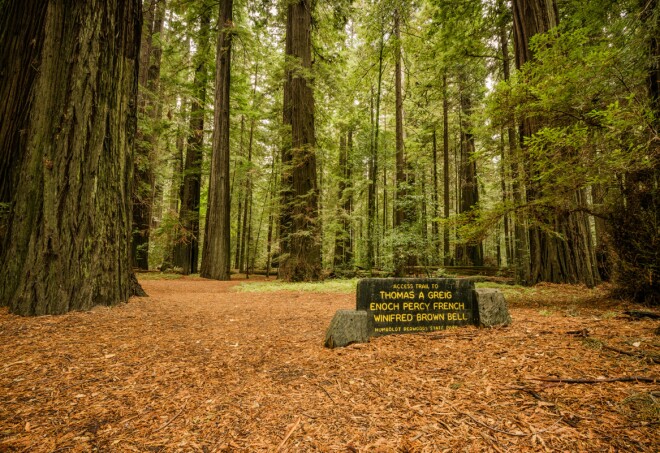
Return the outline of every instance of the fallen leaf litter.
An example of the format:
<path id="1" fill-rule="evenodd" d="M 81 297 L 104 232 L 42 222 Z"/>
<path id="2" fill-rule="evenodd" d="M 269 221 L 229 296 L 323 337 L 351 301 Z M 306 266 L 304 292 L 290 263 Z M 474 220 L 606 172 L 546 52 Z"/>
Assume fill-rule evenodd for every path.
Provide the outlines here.
<path id="1" fill-rule="evenodd" d="M 21 318 L 0 310 L 0 451 L 203 451 L 447 452 L 464 451 L 660 451 L 660 381 L 606 382 L 617 378 L 657 377 L 660 339 L 654 332 L 658 321 L 621 315 L 632 305 L 608 298 L 607 287 L 593 290 L 575 286 L 548 285 L 508 293 L 513 326 L 494 329 L 461 328 L 430 334 L 389 336 L 331 351 L 322 347 L 325 330 L 337 309 L 355 307 L 354 294 L 273 292 L 253 293 L 234 291 L 238 281 L 219 282 L 190 277 L 177 280 L 143 280 L 149 298 L 133 299 L 125 305 L 54 317 Z M 552 382 L 569 379 L 597 381 L 592 383 Z"/>

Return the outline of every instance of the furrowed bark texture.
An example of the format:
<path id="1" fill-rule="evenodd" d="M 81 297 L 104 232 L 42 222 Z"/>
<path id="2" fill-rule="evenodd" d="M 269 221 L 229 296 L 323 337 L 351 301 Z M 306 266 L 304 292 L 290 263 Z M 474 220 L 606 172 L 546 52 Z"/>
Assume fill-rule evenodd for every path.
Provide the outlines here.
<path id="1" fill-rule="evenodd" d="M 544 223 L 559 235 L 549 233 L 536 226 L 529 227 L 530 272 L 528 284 L 534 284 L 543 281 L 557 283 L 583 283 L 591 287 L 600 282 L 597 270 L 593 249 L 590 245 L 588 219 L 579 209 L 572 212 L 565 208 L 552 213 L 538 212 L 534 221 Z M 534 59 L 529 44 L 532 37 L 539 33 L 545 33 L 558 25 L 558 14 L 555 0 L 513 0 L 513 6 L 516 65 L 519 70 L 525 63 Z M 521 118 L 521 139 L 530 137 L 543 126 L 542 119 Z M 535 183 L 536 177 L 530 167 L 526 190 L 528 202 L 540 198 L 544 190 Z M 586 202 L 584 193 L 577 191 L 574 195 L 572 204 L 577 208 L 584 207 Z M 523 140 L 523 153 L 526 148 Z M 531 158 L 527 156 L 528 165 Z"/>
<path id="2" fill-rule="evenodd" d="M 27 142 L 27 136 L 24 132 L 27 128 L 30 110 L 34 100 L 34 83 L 38 74 L 38 65 L 41 55 L 47 2 L 32 2 L 28 4 L 18 1 L 12 1 L 3 5 L 0 18 L 0 231 L 0 258 L 5 248 L 5 238 L 10 208 L 16 191 L 22 155 Z"/>
<path id="3" fill-rule="evenodd" d="M 220 10 L 220 24 L 221 28 L 218 35 L 216 65 L 216 87 L 212 160 L 211 167 L 208 207 L 202 258 L 201 276 L 221 280 L 230 280 L 230 200 L 229 167 L 230 83 L 232 28 L 232 0 L 223 0 Z"/>
<path id="4" fill-rule="evenodd" d="M 301 0 L 289 3 L 287 13 L 286 48 L 287 65 L 284 92 L 284 124 L 291 128 L 290 143 L 286 139 L 282 155 L 283 168 L 282 181 L 282 205 L 280 221 L 281 235 L 281 251 L 279 273 L 281 279 L 288 281 L 313 281 L 321 278 L 321 235 L 318 202 L 317 172 L 315 150 L 314 109 L 314 100 L 309 71 L 311 70 L 311 0 Z"/>
<path id="5" fill-rule="evenodd" d="M 647 72 L 646 77 L 649 106 L 652 114 L 652 118 L 648 132 L 648 167 L 626 173 L 622 191 L 622 199 L 618 201 L 611 219 L 610 227 L 612 243 L 616 249 L 617 261 L 615 269 L 615 279 L 619 287 L 619 291 L 627 297 L 633 297 L 636 301 L 650 305 L 660 305 L 660 194 L 660 142 L 657 135 L 660 130 L 660 39 L 660 6 L 657 0 L 640 0 L 641 20 L 646 32 Z"/>
<path id="6" fill-rule="evenodd" d="M 7 11 L 44 24 L 38 34 L 43 40 L 41 58 L 28 60 L 37 69 L 28 113 L 20 112 L 24 122 L 13 127 L 23 127 L 21 145 L 14 151 L 17 173 L 10 177 L 16 183 L 0 265 L 0 304 L 9 306 L 12 312 L 24 315 L 56 314 L 126 301 L 132 291 L 130 258 L 132 149 L 136 125 L 136 94 L 141 12 L 138 0 L 113 0 L 80 2 L 28 0 L 11 0 L 4 3 L 1 15 L 5 24 Z M 2 105 L 18 105 L 13 95 L 0 99 Z M 25 68 L 13 73 L 12 78 L 33 73 Z M 25 52 L 33 52 L 31 41 L 25 40 Z"/>

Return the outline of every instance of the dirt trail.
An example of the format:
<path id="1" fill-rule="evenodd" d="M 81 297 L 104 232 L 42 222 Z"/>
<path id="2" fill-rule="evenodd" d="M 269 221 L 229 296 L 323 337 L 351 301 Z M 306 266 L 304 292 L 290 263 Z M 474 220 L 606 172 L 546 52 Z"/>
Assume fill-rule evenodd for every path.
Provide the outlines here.
<path id="1" fill-rule="evenodd" d="M 631 351 L 657 352 L 660 340 L 652 333 L 657 324 L 649 320 L 631 321 L 615 314 L 623 308 L 611 301 L 601 310 L 581 290 L 549 289 L 547 302 L 554 308 L 521 308 L 523 301 L 512 301 L 513 326 L 506 329 L 457 329 L 437 334 L 389 336 L 334 351 L 321 347 L 325 330 L 337 308 L 354 308 L 353 295 L 281 292 L 261 293 L 235 292 L 237 283 L 189 279 L 142 281 L 149 298 L 135 299 L 119 307 L 56 317 L 19 318 L 0 311 L 0 451 L 277 451 L 377 451 L 660 451 L 658 403 L 660 384 L 619 382 L 579 385 L 533 381 L 531 377 L 585 378 L 660 375 L 657 363 L 603 349 L 601 342 Z M 588 329 L 588 338 L 567 333 Z"/>

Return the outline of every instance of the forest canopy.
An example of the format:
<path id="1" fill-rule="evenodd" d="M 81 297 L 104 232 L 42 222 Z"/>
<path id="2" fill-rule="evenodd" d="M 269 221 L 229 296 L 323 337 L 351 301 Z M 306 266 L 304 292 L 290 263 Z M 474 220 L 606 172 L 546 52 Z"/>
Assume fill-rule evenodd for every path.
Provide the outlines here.
<path id="1" fill-rule="evenodd" d="M 451 266 L 497 268 L 527 285 L 542 282 L 595 284 L 612 279 L 626 295 L 647 303 L 658 303 L 659 227 L 659 10 L 656 0 L 448 0 L 342 0 L 331 2 L 308 0 L 151 0 L 107 3 L 108 17 L 130 4 L 142 9 L 92 27 L 95 5 L 79 6 L 67 19 L 61 16 L 62 1 L 7 1 L 0 3 L 1 45 L 2 88 L 0 215 L 0 258 L 4 270 L 0 303 L 29 314 L 15 298 L 51 298 L 51 283 L 36 292 L 20 280 L 51 279 L 59 272 L 76 281 L 113 270 L 82 270 L 62 260 L 77 260 L 65 241 L 54 242 L 48 231 L 63 227 L 62 236 L 82 237 L 77 254 L 85 255 L 110 226 L 126 230 L 130 250 L 112 252 L 122 267 L 118 294 L 105 294 L 108 304 L 127 299 L 130 269 L 165 269 L 228 280 L 231 271 L 278 273 L 284 280 L 318 280 L 328 275 L 351 276 L 360 271 L 402 276 L 415 272 L 441 276 Z M 105 135 L 105 146 L 122 170 L 109 170 L 98 162 L 75 169 L 82 193 L 90 193 L 87 184 L 103 172 L 132 171 L 116 186 L 103 188 L 127 203 L 121 219 L 102 217 L 65 221 L 55 211 L 105 210 L 96 197 L 91 208 L 67 202 L 72 159 L 31 153 L 46 136 L 71 155 L 96 147 L 75 139 L 103 124 L 121 124 L 125 126 Z M 59 22 L 71 47 L 83 35 L 91 50 L 72 47 L 68 52 L 112 82 L 97 98 L 82 88 L 77 101 L 55 102 L 70 87 L 87 86 L 89 76 L 82 70 L 60 67 L 47 51 Z M 60 124 L 39 125 L 44 99 L 51 99 Z M 107 121 L 84 107 L 95 99 L 106 99 Z M 54 174 L 61 175 L 51 189 L 34 187 Z M 68 121 L 82 130 L 59 138 Z M 44 269 L 42 277 L 25 271 L 37 261 Z M 111 51 L 125 57 L 126 67 L 109 60 Z M 26 223 L 22 205 L 37 213 Z M 142 36 L 131 36 L 140 15 Z M 137 88 L 124 77 L 135 69 Z M 85 297 L 99 297 L 99 290 L 90 288 Z M 97 158 L 82 152 L 81 163 Z M 125 37 L 113 44 L 106 36 Z M 94 118 L 83 128 L 80 118 Z M 125 101 L 109 96 L 114 89 Z"/>

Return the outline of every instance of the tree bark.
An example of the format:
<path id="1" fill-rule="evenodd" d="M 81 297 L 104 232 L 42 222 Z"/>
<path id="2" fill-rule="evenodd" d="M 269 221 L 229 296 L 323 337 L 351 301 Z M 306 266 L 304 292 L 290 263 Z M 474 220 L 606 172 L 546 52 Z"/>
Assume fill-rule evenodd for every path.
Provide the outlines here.
<path id="1" fill-rule="evenodd" d="M 508 255 L 512 257 L 515 268 L 515 276 L 517 284 L 523 284 L 529 281 L 529 269 L 528 238 L 524 218 L 516 213 L 513 217 L 513 235 L 510 253 Z M 520 169 L 520 150 L 516 139 L 515 124 L 515 117 L 507 127 L 507 138 L 509 150 L 511 177 L 511 189 L 513 201 L 515 206 L 522 206 L 524 202 L 524 187 L 521 180 Z M 512 17 L 507 15 L 500 25 L 500 43 L 502 54 L 502 60 L 503 76 L 505 81 L 510 81 L 510 72 L 511 60 L 509 52 L 509 43 L 507 35 L 507 22 L 509 25 Z M 502 0 L 498 5 L 503 14 L 505 6 Z"/>
<path id="2" fill-rule="evenodd" d="M 267 245 L 266 254 L 266 277 L 270 277 L 270 272 L 272 261 L 272 249 L 274 232 L 276 232 L 276 226 L 275 203 L 272 201 L 275 197 L 275 193 L 277 193 L 278 184 L 277 177 L 278 173 L 276 170 L 276 164 L 277 158 L 275 149 L 274 148 L 271 157 L 271 184 L 269 184 L 270 193 L 272 197 L 271 201 L 268 205 L 269 214 L 268 217 Z"/>
<path id="3" fill-rule="evenodd" d="M 347 135 L 345 130 L 341 127 L 340 134 L 339 157 L 337 172 L 339 177 L 337 197 L 337 214 L 338 226 L 335 235 L 335 244 L 333 264 L 335 268 L 345 268 L 348 263 L 347 259 L 350 234 L 349 230 L 350 212 L 349 194 L 347 189 L 348 175 L 348 154 Z"/>
<path id="4" fill-rule="evenodd" d="M 448 112 L 449 108 L 448 103 L 447 77 L 446 72 L 443 75 L 443 201 L 444 219 L 448 221 L 450 213 L 450 196 L 449 192 L 450 184 L 449 153 L 449 127 Z M 449 233 L 449 225 L 443 226 L 443 253 L 445 266 L 451 265 Z"/>
<path id="5" fill-rule="evenodd" d="M 24 5 L 19 0 L 3 4 L 0 26 L 0 101 L 0 175 L 0 256 L 3 255 L 12 202 L 16 193 L 21 162 L 28 137 L 22 132 L 28 128 L 34 95 L 35 81 L 39 73 L 39 67 L 36 63 L 40 61 L 44 38 L 44 27 L 48 2 L 30 2 Z"/>
<path id="6" fill-rule="evenodd" d="M 505 154 L 505 141 L 502 129 L 500 140 L 500 155 L 499 168 L 501 192 L 502 203 L 506 206 L 508 203 L 509 198 L 507 186 L 507 177 L 505 169 L 505 163 L 507 160 Z M 511 242 L 509 230 L 509 215 L 505 212 L 502 220 L 504 233 L 504 244 L 505 244 L 503 257 L 507 264 L 507 266 L 510 266 L 510 261 L 512 257 L 511 251 Z M 502 266 L 502 262 L 498 259 L 498 266 Z M 499 257 L 499 247 L 500 242 L 498 238 L 498 255 Z"/>
<path id="7" fill-rule="evenodd" d="M 138 105 L 138 115 L 144 119 L 147 125 L 145 129 L 138 128 L 136 140 L 136 151 L 134 160 L 133 205 L 133 224 L 132 253 L 135 267 L 145 270 L 149 268 L 149 242 L 152 223 L 154 201 L 155 179 L 153 166 L 156 137 L 153 131 L 154 124 L 160 112 L 156 92 L 158 88 L 160 75 L 160 59 L 162 52 L 160 43 L 154 41 L 154 35 L 160 34 L 164 20 L 165 0 L 146 0 L 143 5 L 143 13 L 142 42 L 140 54 Z"/>
<path id="8" fill-rule="evenodd" d="M 587 216 L 577 210 L 560 209 L 551 214 L 540 212 L 536 213 L 535 223 L 544 223 L 557 234 L 551 234 L 537 226 L 529 227 L 530 274 L 528 283 L 533 284 L 543 281 L 557 283 L 583 283 L 591 287 L 600 282 L 592 246 L 590 248 L 588 220 Z M 514 34 L 516 57 L 516 65 L 518 69 L 535 58 L 528 43 L 534 35 L 547 32 L 558 25 L 559 20 L 555 0 L 513 0 Z M 521 118 L 521 135 L 523 154 L 526 148 L 525 138 L 532 137 L 542 126 L 542 118 Z M 543 190 L 536 181 L 536 175 L 528 171 L 529 175 L 526 186 L 527 200 L 530 204 L 543 195 Z M 584 204 L 584 193 L 576 191 L 573 201 L 577 209 Z M 530 160 L 530 156 L 523 156 L 528 164 Z"/>
<path id="9" fill-rule="evenodd" d="M 214 121 L 213 148 L 209 189 L 209 196 L 201 271 L 201 276 L 219 280 L 230 280 L 230 188 L 229 184 L 230 106 L 230 97 L 231 50 L 233 29 L 232 14 L 232 0 L 223 0 L 220 7 L 219 30 L 217 42 L 216 69 L 216 87 Z"/>
<path id="10" fill-rule="evenodd" d="M 187 142 L 179 216 L 180 231 L 175 245 L 174 260 L 175 267 L 179 268 L 184 275 L 198 273 L 200 224 L 199 216 L 201 189 L 201 169 L 203 157 L 204 129 L 205 107 L 207 94 L 208 74 L 207 60 L 210 50 L 210 20 L 211 8 L 204 8 L 200 17 L 197 51 L 194 57 L 195 72 L 193 82 L 193 91 L 190 103 L 189 133 Z"/>
<path id="11" fill-rule="evenodd" d="M 367 266 L 369 270 L 376 266 L 376 259 L 377 237 L 376 232 L 377 218 L 377 209 L 376 205 L 377 197 L 378 163 L 379 142 L 380 110 L 383 68 L 384 38 L 384 30 L 381 29 L 379 57 L 378 82 L 375 103 L 375 116 L 373 112 L 373 87 L 372 90 L 372 123 L 373 137 L 369 162 L 369 180 L 367 208 Z"/>
<path id="12" fill-rule="evenodd" d="M 407 181 L 405 168 L 403 114 L 402 77 L 402 70 L 401 59 L 402 61 L 399 11 L 395 8 L 394 15 L 394 25 L 395 47 L 394 55 L 395 61 L 395 137 L 396 159 L 396 178 L 394 207 L 394 211 L 393 215 L 395 228 L 403 226 L 406 221 L 406 211 L 405 206 L 407 194 Z M 397 277 L 403 277 L 405 270 L 407 255 L 406 250 L 397 250 L 393 250 L 394 258 L 394 275 Z M 402 231 L 400 234 L 407 234 Z"/>
<path id="13" fill-rule="evenodd" d="M 518 260 L 518 255 L 525 256 L 525 253 L 520 253 L 519 249 L 527 243 L 524 240 L 523 227 L 520 220 L 517 215 L 512 219 L 508 215 L 504 215 L 504 224 L 505 228 L 504 233 L 506 245 L 507 263 L 508 266 L 514 265 L 517 270 L 521 265 Z M 516 157 L 517 157 L 516 133 L 513 124 L 509 124 L 506 128 L 508 145 L 509 145 L 509 160 L 505 159 L 504 148 L 502 148 L 501 171 L 503 176 L 506 174 L 506 162 L 510 160 L 511 164 L 512 196 L 516 205 L 522 202 L 520 195 L 517 178 L 518 174 Z M 500 49 L 502 53 L 502 71 L 506 82 L 511 78 L 511 60 L 509 54 L 509 41 L 507 35 L 507 25 L 511 20 L 511 16 L 507 14 L 501 21 L 499 28 L 500 36 Z M 506 190 L 506 182 L 504 177 L 502 179 L 502 197 L 505 204 L 509 199 L 509 194 Z M 505 14 L 505 9 L 504 0 L 498 1 L 498 10 L 501 14 Z M 514 229 L 513 238 L 509 230 L 510 220 L 514 220 L 513 221 Z M 519 284 L 522 279 L 519 278 Z"/>
<path id="14" fill-rule="evenodd" d="M 433 210 L 432 229 L 431 233 L 432 237 L 432 247 L 434 255 L 431 264 L 436 265 L 440 262 L 438 260 L 441 255 L 441 243 L 439 233 L 439 226 L 438 221 L 440 213 L 439 212 L 439 197 L 438 174 L 437 168 L 438 164 L 437 141 L 437 133 L 435 125 L 432 132 L 432 158 L 433 162 L 432 175 L 433 185 L 432 198 Z"/>
<path id="15" fill-rule="evenodd" d="M 472 104 L 470 94 L 461 89 L 461 108 L 462 112 L 461 137 L 461 157 L 460 180 L 460 213 L 467 215 L 469 219 L 472 215 L 472 212 L 477 206 L 479 202 L 479 194 L 477 178 L 477 172 L 475 156 L 475 141 L 470 118 L 472 108 Z M 466 265 L 479 266 L 483 266 L 483 242 L 474 240 L 467 244 L 461 245 L 457 248 L 458 255 L 457 259 L 460 263 Z"/>
<path id="16" fill-rule="evenodd" d="M 349 126 L 347 138 L 347 150 L 345 175 L 346 177 L 346 185 L 343 197 L 344 201 L 343 210 L 346 215 L 344 227 L 347 234 L 345 256 L 345 265 L 351 265 L 353 261 L 353 231 L 352 224 L 353 202 L 353 130 L 353 126 Z"/>
<path id="17" fill-rule="evenodd" d="M 282 154 L 282 201 L 280 221 L 280 235 L 281 251 L 279 272 L 280 278 L 286 281 L 315 281 L 321 277 L 321 236 L 318 203 L 318 192 L 315 147 L 314 112 L 314 101 L 310 71 L 312 66 L 311 51 L 311 14 L 312 2 L 308 0 L 299 0 L 288 3 L 287 14 L 286 41 L 286 78 L 284 88 L 284 124 L 290 128 L 290 137 L 285 142 Z"/>
<path id="18" fill-rule="evenodd" d="M 611 232 L 612 244 L 616 251 L 617 264 L 615 278 L 623 294 L 647 305 L 660 305 L 660 249 L 658 245 L 658 227 L 660 220 L 660 146 L 657 133 L 660 131 L 660 38 L 660 10 L 657 0 L 639 0 L 640 18 L 645 33 L 647 64 L 646 80 L 651 122 L 648 128 L 648 146 L 647 155 L 649 159 L 647 168 L 627 172 L 624 176 L 621 195 L 614 208 L 611 218 Z"/>
<path id="19" fill-rule="evenodd" d="M 137 284 L 130 266 L 132 153 L 135 135 L 141 10 L 138 0 L 110 0 L 102 2 L 79 2 L 23 0 L 7 0 L 0 7 L 3 38 L 0 42 L 3 73 L 0 103 L 12 124 L 1 124 L 2 153 L 12 153 L 8 180 L 16 184 L 11 196 L 0 263 L 0 305 L 8 305 L 12 312 L 23 315 L 57 314 L 127 301 Z M 23 40 L 6 39 L 5 30 L 9 33 L 16 31 Z"/>
<path id="20" fill-rule="evenodd" d="M 247 273 L 249 265 L 249 248 L 251 240 L 252 211 L 253 203 L 252 192 L 253 192 L 252 169 L 252 154 L 254 135 L 255 123 L 255 119 L 251 118 L 248 142 L 247 168 L 245 184 L 245 193 L 244 206 L 241 243 L 241 251 L 239 259 L 239 269 Z M 255 81 L 257 75 L 255 73 Z M 256 95 L 253 92 L 253 97 Z"/>

